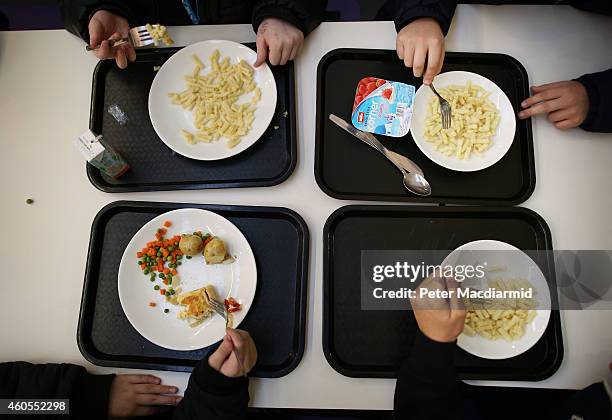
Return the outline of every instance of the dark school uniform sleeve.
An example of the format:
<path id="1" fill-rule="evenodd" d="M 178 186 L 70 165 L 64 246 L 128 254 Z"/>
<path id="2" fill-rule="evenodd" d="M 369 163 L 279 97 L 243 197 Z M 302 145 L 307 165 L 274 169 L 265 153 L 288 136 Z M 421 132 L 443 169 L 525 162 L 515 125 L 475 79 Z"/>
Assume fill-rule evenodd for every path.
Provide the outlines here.
<path id="1" fill-rule="evenodd" d="M 241 420 L 246 418 L 249 400 L 248 381 L 247 377 L 235 378 L 229 378 L 211 368 L 208 363 L 208 358 L 205 358 L 196 365 L 190 378 L 184 397 L 174 410 L 173 420 L 193 420 L 197 419 L 216 420 Z"/>
<path id="2" fill-rule="evenodd" d="M 388 0 L 379 11 L 377 19 L 382 20 L 393 20 L 397 31 L 398 32 L 410 23 L 419 18 L 429 17 L 435 19 L 439 24 L 444 35 L 448 33 L 458 1 L 456 0 Z"/>
<path id="3" fill-rule="evenodd" d="M 94 13 L 100 10 L 106 10 L 121 16 L 127 19 L 131 26 L 134 26 L 134 22 L 136 18 L 133 12 L 133 8 L 129 1 L 123 0 L 106 0 L 102 1 L 86 0 L 60 0 L 62 16 L 65 28 L 70 32 L 89 43 L 89 39 L 88 26 L 90 18 Z M 138 9 L 143 11 L 139 1 Z"/>
<path id="4" fill-rule="evenodd" d="M 305 37 L 313 30 L 320 25 L 324 18 L 327 1 L 317 0 L 260 0 L 255 2 L 253 9 L 253 27 L 256 33 L 264 18 L 279 18 L 295 26 L 303 32 Z"/>
<path id="5" fill-rule="evenodd" d="M 33 364 L 25 362 L 11 362 L 7 363 L 0 363 L 0 398 L 46 398 L 69 399 L 70 416 L 58 416 L 58 418 L 102 420 L 107 420 L 110 387 L 115 375 L 93 375 L 88 373 L 84 367 L 70 364 Z M 42 416 L 46 418 L 53 418 L 48 416 Z"/>
<path id="6" fill-rule="evenodd" d="M 585 86 L 589 99 L 589 110 L 586 118 L 580 127 L 586 131 L 612 133 L 612 69 L 601 72 L 583 75 L 576 80 Z"/>
<path id="7" fill-rule="evenodd" d="M 461 388 L 454 363 L 455 342 L 449 343 L 442 343 L 431 340 L 419 331 L 415 339 L 410 356 L 402 362 L 397 377 L 394 399 L 394 415 L 396 419 L 430 420 L 445 419 L 451 420 L 462 418 L 462 407 Z"/>

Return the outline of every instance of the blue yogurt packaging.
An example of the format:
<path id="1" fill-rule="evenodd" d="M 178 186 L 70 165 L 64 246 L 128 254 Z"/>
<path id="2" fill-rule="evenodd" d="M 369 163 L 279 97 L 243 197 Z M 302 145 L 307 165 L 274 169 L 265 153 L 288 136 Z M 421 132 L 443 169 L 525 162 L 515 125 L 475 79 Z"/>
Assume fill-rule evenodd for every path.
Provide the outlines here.
<path id="1" fill-rule="evenodd" d="M 407 84 L 373 77 L 366 77 L 361 80 L 357 86 L 351 119 L 354 127 L 362 131 L 394 137 L 403 137 L 409 132 L 415 93 L 415 87 Z"/>

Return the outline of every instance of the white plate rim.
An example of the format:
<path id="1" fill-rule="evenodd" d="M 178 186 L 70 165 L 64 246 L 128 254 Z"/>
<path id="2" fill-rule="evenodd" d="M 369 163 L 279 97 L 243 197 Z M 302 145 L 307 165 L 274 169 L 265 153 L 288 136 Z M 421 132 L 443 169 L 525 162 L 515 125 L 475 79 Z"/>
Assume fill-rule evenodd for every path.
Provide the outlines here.
<path id="1" fill-rule="evenodd" d="M 162 86 L 158 86 L 164 72 L 184 55 L 190 55 L 203 48 L 219 49 L 222 56 L 229 56 L 224 50 L 235 49 L 245 53 L 250 57 L 249 61 L 252 65 L 256 59 L 256 52 L 244 45 L 233 41 L 223 40 L 205 40 L 186 46 L 178 51 L 165 61 L 156 74 L 149 90 L 147 105 L 150 121 L 157 135 L 165 145 L 175 152 L 190 159 L 205 161 L 213 161 L 225 159 L 242 153 L 260 140 L 274 118 L 278 97 L 276 80 L 268 64 L 264 63 L 255 70 L 261 74 L 265 73 L 264 78 L 273 82 L 265 90 L 261 85 L 262 95 L 262 100 L 259 105 L 270 95 L 270 104 L 265 106 L 273 110 L 261 117 L 256 131 L 255 122 L 250 132 L 242 138 L 240 143 L 231 149 L 224 145 L 225 151 L 217 156 L 208 156 L 190 151 L 188 147 L 200 147 L 193 150 L 202 151 L 207 144 L 188 145 L 181 136 L 178 129 L 174 135 L 179 137 L 181 147 L 177 147 L 173 142 L 167 139 L 160 126 L 156 122 L 156 113 L 153 103 L 156 99 L 171 106 L 177 106 L 170 103 L 167 93 Z M 187 74 L 191 68 L 186 68 L 183 74 Z M 206 63 L 207 57 L 199 56 Z M 154 91 L 159 92 L 159 98 L 155 95 Z M 221 139 L 221 144 L 227 141 Z"/>
<path id="2" fill-rule="evenodd" d="M 463 341 L 467 339 L 485 342 L 489 342 L 486 338 L 480 336 L 468 337 L 462 333 L 457 340 L 458 347 L 467 352 L 474 355 L 485 359 L 496 360 L 508 359 L 524 353 L 533 347 L 543 336 L 550 321 L 551 309 L 536 309 L 537 315 L 541 319 L 545 318 L 545 322 L 543 323 L 543 327 L 538 330 L 531 343 L 521 351 L 516 352 L 507 352 L 506 354 L 494 355 L 475 350 Z M 485 239 L 468 242 L 458 247 L 449 254 L 440 265 L 444 266 L 449 264 L 451 259 L 459 252 L 466 249 L 499 250 L 506 250 L 519 251 L 532 261 L 532 266 L 537 269 L 543 278 L 546 279 L 540 268 L 528 255 L 518 248 L 512 245 L 502 241 Z M 525 339 L 524 335 L 521 340 Z M 549 286 L 549 294 L 551 292 Z"/>
<path id="3" fill-rule="evenodd" d="M 179 351 L 191 351 L 201 349 L 220 341 L 223 337 L 222 335 L 214 340 L 209 344 L 198 347 L 177 346 L 170 343 L 163 342 L 142 332 L 130 310 L 126 310 L 126 302 L 122 292 L 121 281 L 124 264 L 134 263 L 137 259 L 132 255 L 128 255 L 129 251 L 133 250 L 133 245 L 137 240 L 140 244 L 142 240 L 139 235 L 152 226 L 159 227 L 164 221 L 185 213 L 196 211 L 207 217 L 212 217 L 218 220 L 223 220 L 224 228 L 234 231 L 234 234 L 238 235 L 246 246 L 244 249 L 249 252 L 247 253 L 249 261 L 245 262 L 254 276 L 251 282 L 252 286 L 248 292 L 249 297 L 248 301 L 243 301 L 241 311 L 235 313 L 233 328 L 237 328 L 243 321 L 250 309 L 253 303 L 257 288 L 257 269 L 255 257 L 251 247 L 248 241 L 242 232 L 230 221 L 224 217 L 210 210 L 195 208 L 181 208 L 162 213 L 149 221 L 138 230 L 129 241 L 122 255 L 117 276 L 117 287 L 120 303 L 123 311 L 126 317 L 135 330 L 144 338 L 154 344 L 167 349 Z M 212 322 L 223 322 L 219 318 Z M 142 279 L 146 280 L 146 276 L 142 275 Z M 213 314 L 213 317 L 218 318 L 218 315 Z M 186 323 L 184 328 L 190 328 Z M 198 330 L 197 326 L 194 331 Z"/>
<path id="4" fill-rule="evenodd" d="M 493 139 L 494 146 L 486 152 L 484 157 L 471 156 L 469 160 L 463 161 L 453 157 L 448 157 L 435 150 L 432 144 L 424 140 L 423 135 L 424 122 L 426 115 L 421 111 L 426 105 L 433 93 L 428 86 L 422 85 L 416 90 L 410 130 L 412 138 L 417 146 L 425 156 L 438 165 L 448 169 L 460 172 L 473 172 L 485 169 L 497 163 L 505 156 L 512 145 L 516 134 L 516 118 L 513 106 L 505 93 L 498 85 L 489 79 L 477 73 L 465 71 L 450 71 L 439 74 L 434 80 L 434 86 L 439 84 L 440 89 L 449 84 L 461 84 L 465 81 L 458 82 L 451 80 L 445 81 L 449 78 L 464 78 L 472 80 L 474 84 L 487 85 L 496 91 L 490 94 L 497 94 L 498 103 L 497 105 L 500 112 L 500 124 Z M 502 124 L 509 124 L 508 129 L 508 139 L 500 138 L 502 128 Z M 495 147 L 496 143 L 500 146 Z"/>

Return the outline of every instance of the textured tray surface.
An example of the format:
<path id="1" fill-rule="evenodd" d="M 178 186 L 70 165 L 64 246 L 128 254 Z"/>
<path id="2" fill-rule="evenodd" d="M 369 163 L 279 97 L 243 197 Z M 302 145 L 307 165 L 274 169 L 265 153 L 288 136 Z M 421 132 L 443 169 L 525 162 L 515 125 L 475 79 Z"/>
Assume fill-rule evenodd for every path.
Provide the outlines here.
<path id="1" fill-rule="evenodd" d="M 540 250 L 551 249 L 550 233 L 546 224 L 537 214 L 522 208 L 470 208 L 367 206 L 347 206 L 332 215 L 326 224 L 324 236 L 325 246 L 324 291 L 324 351 L 328 360 L 337 371 L 349 376 L 393 377 L 402 357 L 409 353 L 417 326 L 411 311 L 361 311 L 360 270 L 361 250 L 435 249 L 440 250 L 452 250 L 465 243 L 481 239 L 491 239 L 503 241 L 525 250 Z M 463 378 L 478 379 L 538 380 L 550 375 L 558 368 L 563 352 L 558 312 L 553 311 L 550 322 L 543 338 L 531 349 L 519 356 L 504 360 L 486 360 L 469 354 L 457 348 L 456 363 Z M 554 289 L 554 267 L 540 266 Z"/>
<path id="2" fill-rule="evenodd" d="M 165 49 L 155 52 L 143 52 L 138 54 L 138 59 L 125 70 L 118 69 L 112 60 L 100 61 L 94 73 L 90 127 L 95 133 L 103 135 L 105 140 L 119 152 L 131 166 L 131 170 L 117 180 L 111 179 L 92 166 L 87 164 L 88 177 L 97 188 L 110 192 L 124 192 L 146 190 L 163 190 L 263 186 L 275 185 L 286 179 L 294 169 L 297 158 L 295 121 L 293 65 L 271 67 L 277 83 L 278 97 L 275 115 L 268 129 L 252 147 L 233 157 L 217 161 L 200 161 L 187 158 L 177 154 L 167 147 L 156 134 L 150 121 L 148 110 L 149 89 L 155 75 L 153 67 L 162 65 L 177 49 Z M 111 105 L 117 105 L 128 117 L 126 124 L 121 124 L 107 111 Z"/>
<path id="3" fill-rule="evenodd" d="M 188 370 L 208 352 L 210 348 L 193 351 L 175 351 L 156 346 L 139 335 L 126 318 L 118 298 L 117 285 L 118 267 L 125 247 L 140 227 L 159 214 L 182 206 L 204 208 L 214 211 L 227 218 L 242 231 L 252 248 L 257 262 L 258 282 L 254 303 L 240 327 L 250 332 L 257 344 L 260 355 L 254 375 L 259 376 L 282 376 L 295 367 L 300 359 L 303 351 L 305 328 L 305 299 L 307 276 L 308 231 L 301 218 L 289 210 L 278 208 L 165 204 L 124 202 L 112 204 L 101 211 L 94 222 L 79 324 L 79 346 L 89 360 L 96 364 L 171 370 Z"/>
<path id="4" fill-rule="evenodd" d="M 531 194 L 535 186 L 535 172 L 531 124 L 530 120 L 517 120 L 517 129 L 514 141 L 508 153 L 495 165 L 480 171 L 465 173 L 448 170 L 434 163 L 419 150 L 410 135 L 400 139 L 377 136 L 388 148 L 411 158 L 422 168 L 432 187 L 432 197 L 416 197 L 404 189 L 400 172 L 381 155 L 338 127 L 327 118 L 332 112 L 349 122 L 357 83 L 362 77 L 373 76 L 407 83 L 420 87 L 420 79 L 415 79 L 398 59 L 395 51 L 340 49 L 329 53 L 319 62 L 317 88 L 317 124 L 315 174 L 318 184 L 328 195 L 342 199 L 432 202 L 466 204 L 488 204 L 492 205 L 517 204 L 526 200 Z M 515 110 L 519 108 L 520 102 L 529 95 L 527 74 L 521 64 L 509 56 L 498 54 L 447 53 L 443 71 L 465 70 L 481 74 L 496 83 L 508 96 Z"/>

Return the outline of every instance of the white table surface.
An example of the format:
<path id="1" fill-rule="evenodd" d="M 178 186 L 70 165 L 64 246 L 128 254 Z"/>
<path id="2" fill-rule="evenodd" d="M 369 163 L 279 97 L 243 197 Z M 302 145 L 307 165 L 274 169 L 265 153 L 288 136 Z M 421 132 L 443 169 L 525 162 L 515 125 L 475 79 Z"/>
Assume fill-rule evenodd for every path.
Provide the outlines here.
<path id="1" fill-rule="evenodd" d="M 83 162 L 71 142 L 88 127 L 92 72 L 97 60 L 85 52 L 83 42 L 64 31 L 0 32 L 0 147 L 4 160 L 0 166 L 1 230 L 8 239 L 0 243 L 0 254 L 7 265 L 2 279 L 4 292 L 0 312 L 0 360 L 82 363 L 96 373 L 129 371 L 91 366 L 77 349 L 76 332 L 91 220 L 104 205 L 117 200 L 140 200 L 278 206 L 286 206 L 302 214 L 311 232 L 310 267 L 306 349 L 302 361 L 292 373 L 280 379 L 251 379 L 251 402 L 252 406 L 391 409 L 395 380 L 378 379 L 350 379 L 335 372 L 325 360 L 322 350 L 322 226 L 329 215 L 337 208 L 351 203 L 328 198 L 314 182 L 314 153 L 316 70 L 318 61 L 326 52 L 339 47 L 395 48 L 395 31 L 392 23 L 324 23 L 308 38 L 307 46 L 296 62 L 299 160 L 295 173 L 280 186 L 266 188 L 115 194 L 100 193 L 87 180 Z M 612 20 L 580 12 L 565 6 L 465 6 L 460 6 L 447 41 L 448 51 L 500 52 L 515 56 L 526 68 L 532 84 L 570 79 L 582 74 L 612 67 Z M 556 249 L 612 249 L 612 195 L 609 188 L 612 177 L 612 135 L 589 134 L 580 130 L 558 131 L 542 117 L 533 122 L 537 178 L 535 193 L 523 206 L 535 210 L 549 223 Z M 612 355 L 612 311 L 567 311 L 562 314 L 566 354 L 558 372 L 545 381 L 533 383 L 507 382 L 497 383 L 512 386 L 580 388 L 603 378 Z M 228 26 L 172 28 L 171 33 L 179 45 L 216 38 L 245 42 L 255 40 L 249 24 Z M 168 383 L 184 388 L 188 378 L 186 373 L 156 372 Z M 25 199 L 34 198 L 35 204 L 26 206 Z"/>

